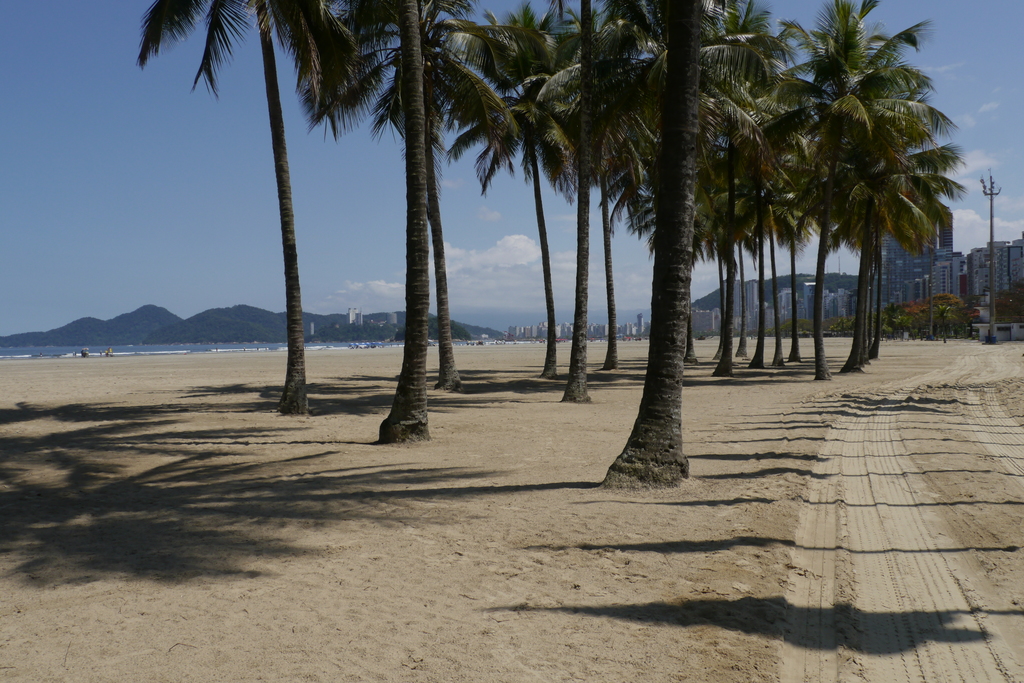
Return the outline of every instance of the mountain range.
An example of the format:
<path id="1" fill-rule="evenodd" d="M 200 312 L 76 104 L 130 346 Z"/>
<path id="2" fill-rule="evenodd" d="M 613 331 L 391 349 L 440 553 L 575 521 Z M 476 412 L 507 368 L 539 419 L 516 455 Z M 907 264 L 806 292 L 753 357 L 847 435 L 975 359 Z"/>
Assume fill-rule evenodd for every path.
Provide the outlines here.
<path id="1" fill-rule="evenodd" d="M 136 310 L 108 320 L 86 317 L 49 331 L 23 333 L 0 337 L 0 347 L 91 346 L 115 346 L 148 344 L 231 343 L 263 342 L 268 343 L 284 343 L 286 339 L 286 315 L 244 305 L 210 309 L 184 319 L 159 306 L 145 305 Z M 403 336 L 405 313 L 400 311 L 397 315 L 397 324 L 388 322 L 388 312 L 363 315 L 363 325 L 349 325 L 347 314 L 321 314 L 303 313 L 307 342 L 383 341 Z M 484 335 L 501 338 L 497 330 L 452 322 L 453 337 L 466 340 Z M 437 337 L 437 319 L 431 315 L 431 337 Z"/>

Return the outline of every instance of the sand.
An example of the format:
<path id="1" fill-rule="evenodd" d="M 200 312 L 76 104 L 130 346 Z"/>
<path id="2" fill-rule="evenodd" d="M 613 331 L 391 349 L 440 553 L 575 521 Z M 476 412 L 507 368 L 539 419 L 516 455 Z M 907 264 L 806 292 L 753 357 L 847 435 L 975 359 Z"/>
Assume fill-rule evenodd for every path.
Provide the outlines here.
<path id="1" fill-rule="evenodd" d="M 3 361 L 0 369 L 0 681 L 801 681 L 1022 680 L 1024 595 L 1024 368 L 1021 345 L 984 346 L 966 342 L 888 342 L 866 372 L 814 383 L 811 362 L 712 379 L 714 342 L 697 342 L 701 365 L 688 371 L 684 428 L 693 476 L 677 489 L 636 493 L 596 488 L 628 435 L 641 393 L 646 345 L 623 343 L 620 371 L 599 373 L 604 345 L 591 345 L 590 405 L 561 404 L 562 383 L 537 379 L 544 358 L 542 345 L 458 348 L 457 360 L 467 391 L 461 394 L 430 393 L 432 442 L 409 446 L 374 446 L 378 424 L 390 408 L 400 350 L 316 351 L 307 355 L 313 417 L 282 417 L 273 410 L 286 359 L 282 353 Z M 837 370 L 850 342 L 836 339 L 828 345 Z"/>

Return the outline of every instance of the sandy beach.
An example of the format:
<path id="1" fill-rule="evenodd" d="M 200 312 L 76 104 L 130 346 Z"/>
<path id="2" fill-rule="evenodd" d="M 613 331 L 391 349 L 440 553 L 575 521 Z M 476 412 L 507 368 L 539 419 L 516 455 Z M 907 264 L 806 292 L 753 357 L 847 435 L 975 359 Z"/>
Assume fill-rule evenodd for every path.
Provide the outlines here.
<path id="1" fill-rule="evenodd" d="M 1024 672 L 1024 344 L 888 342 L 866 372 L 814 383 L 811 362 L 712 379 L 714 341 L 701 342 L 684 390 L 684 429 L 692 477 L 677 489 L 648 492 L 609 491 L 597 487 L 630 432 L 640 398 L 647 345 L 637 342 L 620 345 L 621 370 L 600 373 L 604 344 L 590 345 L 590 405 L 561 404 L 562 382 L 539 380 L 543 345 L 468 347 L 455 350 L 466 393 L 431 393 L 430 442 L 412 446 L 372 445 L 390 405 L 401 360 L 400 349 L 312 351 L 307 357 L 312 417 L 282 417 L 274 409 L 286 357 L 279 353 L 4 361 L 0 367 L 0 681 L 169 681 L 715 681 L 1022 681 Z M 845 358 L 850 340 L 829 340 L 834 373 Z M 563 373 L 569 348 L 559 348 Z"/>

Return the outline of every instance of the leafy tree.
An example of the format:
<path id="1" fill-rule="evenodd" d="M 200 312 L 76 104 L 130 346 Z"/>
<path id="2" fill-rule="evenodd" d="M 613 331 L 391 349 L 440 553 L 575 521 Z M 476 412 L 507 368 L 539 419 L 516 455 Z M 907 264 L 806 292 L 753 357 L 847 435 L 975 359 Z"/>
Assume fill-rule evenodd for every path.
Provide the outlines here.
<path id="1" fill-rule="evenodd" d="M 331 0 L 156 0 L 143 17 L 142 36 L 138 64 L 143 67 L 166 46 L 183 40 L 195 30 L 198 22 L 204 17 L 207 26 L 206 45 L 192 89 L 202 78 L 213 95 L 217 95 L 217 77 L 220 67 L 230 59 L 235 43 L 250 26 L 254 16 L 261 47 L 275 167 L 284 258 L 288 344 L 288 357 L 285 383 L 278 408 L 282 414 L 307 414 L 308 410 L 305 382 L 304 336 L 296 240 L 289 169 L 274 47 L 274 35 L 295 61 L 300 89 L 318 92 L 324 79 L 338 81 L 347 79 L 353 62 L 354 44 L 351 35 L 333 14 L 334 4 Z"/>
<path id="2" fill-rule="evenodd" d="M 1024 322 L 1024 281 L 1018 281 L 1011 284 L 1010 288 L 998 294 L 996 298 L 996 302 L 997 320 L 1005 322 Z"/>

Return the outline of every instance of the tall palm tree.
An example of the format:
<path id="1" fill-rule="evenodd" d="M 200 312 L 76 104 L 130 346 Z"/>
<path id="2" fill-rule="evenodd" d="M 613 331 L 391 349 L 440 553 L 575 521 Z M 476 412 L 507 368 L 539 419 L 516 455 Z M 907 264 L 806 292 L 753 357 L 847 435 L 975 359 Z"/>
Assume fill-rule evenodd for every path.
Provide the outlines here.
<path id="1" fill-rule="evenodd" d="M 816 147 L 823 184 L 814 298 L 815 380 L 829 380 L 831 375 L 825 355 L 823 317 L 825 263 L 831 246 L 832 214 L 837 173 L 844 149 L 882 139 L 892 131 L 886 125 L 893 117 L 917 108 L 920 103 L 906 97 L 929 89 L 927 76 L 904 61 L 903 54 L 907 47 L 917 47 L 929 23 L 921 22 L 890 37 L 867 24 L 868 16 L 880 0 L 862 0 L 858 6 L 851 0 L 830 0 L 821 11 L 815 31 L 807 31 L 797 22 L 783 22 L 784 33 L 806 56 L 806 61 L 792 68 L 780 88 L 780 95 L 794 107 L 782 117 L 806 131 Z M 936 131 L 941 133 L 949 127 L 947 122 L 933 121 Z M 885 145 L 874 145 L 880 151 Z"/>
<path id="2" fill-rule="evenodd" d="M 589 274 L 590 189 L 592 179 L 592 159 L 591 136 L 592 131 L 593 53 L 593 16 L 591 0 L 580 0 L 579 79 L 579 131 L 576 148 L 577 210 L 577 249 L 573 328 L 568 376 L 562 402 L 587 403 L 591 401 L 588 390 L 587 379 L 588 306 Z M 554 4 L 561 8 L 564 0 L 554 0 Z"/>
<path id="3" fill-rule="evenodd" d="M 702 85 L 704 99 L 706 136 L 717 141 L 725 166 L 726 202 L 723 251 L 726 255 L 726 299 L 723 309 L 723 352 L 714 376 L 732 376 L 732 334 L 736 257 L 740 268 L 741 331 L 736 356 L 746 358 L 746 292 L 743 265 L 742 231 L 736 213 L 738 170 L 748 165 L 759 166 L 767 156 L 758 97 L 780 71 L 786 48 L 770 31 L 770 15 L 759 3 L 752 0 L 740 0 L 726 3 L 725 8 L 706 24 L 707 48 L 706 72 Z M 727 61 L 710 59 L 717 53 L 728 51 L 733 57 Z"/>
<path id="4" fill-rule="evenodd" d="M 379 427 L 379 443 L 394 443 L 429 440 L 427 404 L 426 364 L 428 341 L 429 295 L 429 271 L 430 267 L 427 204 L 427 155 L 428 135 L 423 85 L 423 57 L 420 46 L 419 11 L 417 0 L 401 0 L 397 21 L 400 32 L 401 68 L 401 93 L 404 112 L 406 185 L 407 195 L 406 264 L 406 325 L 402 367 L 391 411 Z"/>
<path id="5" fill-rule="evenodd" d="M 425 110 L 427 169 L 427 207 L 432 239 L 439 331 L 439 378 L 435 388 L 450 391 L 461 390 L 461 380 L 456 367 L 452 342 L 439 189 L 440 158 L 444 153 L 444 131 L 471 120 L 492 134 L 511 118 L 503 101 L 488 85 L 482 74 L 496 71 L 503 47 L 489 29 L 479 26 L 468 18 L 474 9 L 471 0 L 437 0 L 421 5 L 419 23 Z M 356 123 L 364 111 L 371 110 L 374 134 L 378 136 L 389 127 L 406 136 L 404 96 L 401 86 L 404 69 L 393 5 L 372 0 L 351 0 L 348 20 L 361 42 L 363 63 L 357 82 L 348 82 L 305 100 L 308 115 L 314 124 L 326 121 L 336 136 Z"/>
<path id="6" fill-rule="evenodd" d="M 946 343 L 948 331 L 948 322 L 955 312 L 953 306 L 946 304 L 939 304 L 935 306 L 935 315 L 939 322 L 942 332 L 943 343 Z"/>
<path id="7" fill-rule="evenodd" d="M 203 17 L 207 26 L 206 45 L 192 88 L 202 79 L 216 97 L 218 70 L 230 59 L 235 43 L 255 21 L 261 47 L 277 188 L 284 259 L 288 353 L 286 377 L 278 408 L 282 414 L 308 414 L 306 388 L 303 322 L 294 217 L 286 142 L 274 47 L 274 35 L 292 56 L 297 68 L 299 88 L 318 92 L 324 80 L 341 81 L 348 79 L 355 51 L 352 36 L 335 16 L 333 0 L 156 0 L 143 17 L 141 43 L 138 64 L 142 67 L 163 48 L 188 38 Z"/>
<path id="8" fill-rule="evenodd" d="M 868 342 L 869 284 L 877 244 L 881 241 L 883 232 L 890 234 L 910 251 L 919 251 L 934 243 L 936 226 L 950 225 L 953 216 L 943 200 L 954 200 L 963 196 L 966 188 L 946 176 L 962 165 L 962 154 L 955 145 L 934 146 L 930 145 L 924 149 L 907 151 L 900 155 L 901 163 L 895 166 L 860 156 L 859 163 L 848 164 L 854 175 L 850 198 L 862 200 L 849 202 L 853 222 L 863 221 L 863 229 L 846 241 L 852 246 L 859 246 L 861 251 L 857 312 L 851 353 L 841 372 L 860 371 L 869 360 L 870 355 Z M 915 138 L 930 138 L 926 119 L 911 121 L 904 138 L 908 146 L 913 146 Z M 924 107 L 923 111 L 941 119 L 942 115 Z M 839 228 L 849 225 L 849 220 Z"/>
<path id="9" fill-rule="evenodd" d="M 488 75 L 494 91 L 503 98 L 512 117 L 500 136 L 484 121 L 475 121 L 459 134 L 449 150 L 449 155 L 456 159 L 478 144 L 484 145 L 477 157 L 477 172 L 484 194 L 499 170 L 513 171 L 513 159 L 519 153 L 525 180 L 532 183 L 541 254 L 547 325 L 546 353 L 541 378 L 557 379 L 557 326 L 553 290 L 550 253 L 542 195 L 542 180 L 546 177 L 562 194 L 571 194 L 572 180 L 568 167 L 572 144 L 550 102 L 538 96 L 549 79 L 566 66 L 567 52 L 559 41 L 564 26 L 552 12 L 538 16 L 527 2 L 504 16 L 503 25 L 520 31 L 497 33 L 505 43 L 503 57 L 497 70 Z M 484 13 L 491 27 L 502 25 L 492 13 Z M 524 31 L 535 33 L 533 41 Z"/>
<path id="10" fill-rule="evenodd" d="M 655 259 L 652 292 L 652 316 L 647 375 L 638 415 L 624 449 L 611 466 L 604 481 L 605 486 L 672 486 L 689 474 L 688 462 L 682 450 L 682 383 L 685 347 L 685 327 L 690 315 L 689 310 L 693 236 L 695 212 L 694 195 L 699 99 L 699 56 L 702 0 L 679 0 L 669 5 L 667 20 L 669 39 L 667 81 L 662 100 L 662 141 L 658 177 L 657 225 L 653 235 Z"/>

